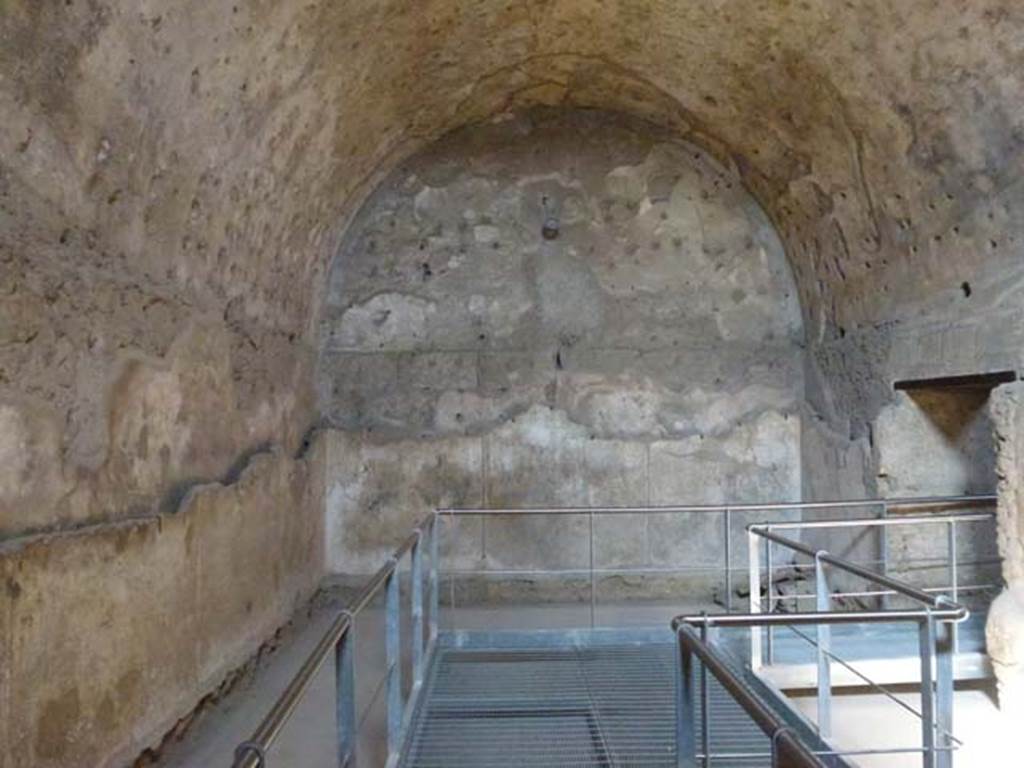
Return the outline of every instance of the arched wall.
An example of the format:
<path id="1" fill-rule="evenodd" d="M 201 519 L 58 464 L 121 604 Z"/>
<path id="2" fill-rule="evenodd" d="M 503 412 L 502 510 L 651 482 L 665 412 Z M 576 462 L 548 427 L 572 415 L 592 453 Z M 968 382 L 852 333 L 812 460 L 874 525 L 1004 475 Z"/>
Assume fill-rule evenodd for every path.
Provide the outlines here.
<path id="1" fill-rule="evenodd" d="M 361 207 L 329 269 L 317 379 L 321 412 L 333 427 L 329 442 L 326 562 L 332 572 L 370 574 L 428 510 L 448 506 L 631 505 L 788 499 L 800 497 L 800 414 L 803 397 L 803 326 L 792 275 L 775 231 L 733 173 L 669 132 L 621 114 L 546 108 L 461 128 L 399 166 Z M 674 530 L 675 521 L 640 518 L 597 531 L 598 566 L 713 562 L 706 539 L 719 540 L 714 528 Z M 578 553 L 587 537 L 544 520 L 488 526 L 485 562 L 506 567 L 548 567 Z M 476 527 L 459 544 L 469 568 L 480 563 L 483 535 Z"/>
<path id="2" fill-rule="evenodd" d="M 1020 367 L 1021 344 L 1021 76 L 1017 60 L 1024 10 L 1010 0 L 817 3 L 532 0 L 528 2 L 356 2 L 52 0 L 0 1 L 0 359 L 0 535 L 4 536 L 0 604 L 0 765 L 113 764 L 148 745 L 254 648 L 315 584 L 321 565 L 304 553 L 321 540 L 317 475 L 322 444 L 303 449 L 303 435 L 319 420 L 312 382 L 326 268 L 361 201 L 401 160 L 457 126 L 535 105 L 597 107 L 647 118 L 710 150 L 723 166 L 734 168 L 773 221 L 789 256 L 802 303 L 809 347 L 806 383 L 813 410 L 804 422 L 804 495 L 855 495 L 876 485 L 870 427 L 895 378 Z M 136 619 L 155 591 L 182 616 L 225 616 L 223 624 L 178 622 L 161 608 L 150 622 Z M 245 564 L 255 558 L 281 566 L 255 582 Z M 92 585 L 85 596 L 64 589 L 69 582 Z M 211 578 L 210 563 L 227 564 L 223 577 Z M 254 532 L 247 548 L 239 546 L 239 529 Z"/>

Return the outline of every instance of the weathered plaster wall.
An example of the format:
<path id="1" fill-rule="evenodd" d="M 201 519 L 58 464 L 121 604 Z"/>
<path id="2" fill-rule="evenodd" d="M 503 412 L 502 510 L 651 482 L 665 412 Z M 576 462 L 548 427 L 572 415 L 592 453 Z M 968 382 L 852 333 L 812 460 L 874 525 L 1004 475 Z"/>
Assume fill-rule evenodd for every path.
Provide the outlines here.
<path id="1" fill-rule="evenodd" d="M 997 387 L 993 392 L 991 409 L 998 449 L 998 481 L 999 549 L 1003 559 L 1003 574 L 1007 588 L 992 605 L 987 625 L 987 648 L 999 681 L 1000 706 L 1010 717 L 1024 715 L 1024 499 L 1021 486 L 1024 475 L 1024 384 L 1016 383 Z"/>
<path id="2" fill-rule="evenodd" d="M 287 86 L 287 53 L 247 32 L 238 15 L 202 4 L 72 3 L 2 2 L 0 11 L 0 356 L 0 766 L 123 765 L 154 743 L 269 637 L 312 592 L 322 575 L 322 448 L 307 446 L 315 422 L 309 321 L 313 296 L 309 280 L 282 280 L 307 269 L 327 226 L 316 220 L 316 202 L 283 202 L 290 182 L 304 177 L 284 158 L 290 147 L 315 149 L 314 131 L 294 106 L 299 88 Z M 240 102 L 214 72 L 234 55 L 213 43 L 224 34 L 247 48 L 235 66 L 275 60 L 273 89 Z M 294 22 L 292 10 L 265 14 L 265 32 L 276 42 Z"/>
<path id="3" fill-rule="evenodd" d="M 246 454 L 270 441 L 292 453 L 313 417 L 310 361 L 325 271 L 346 223 L 370 189 L 401 159 L 456 126 L 537 104 L 610 108 L 647 117 L 706 147 L 753 191 L 784 240 L 797 282 L 813 352 L 806 377 L 814 417 L 803 420 L 807 495 L 876 487 L 868 426 L 888 400 L 891 378 L 1020 366 L 1021 98 L 1024 87 L 1017 59 L 1024 9 L 1006 0 L 822 3 L 578 2 L 334 2 L 73 0 L 1 0 L 0 7 L 0 360 L 0 491 L 4 536 L 116 521 L 174 502 L 193 480 L 228 479 Z M 195 358 L 211 376 L 210 387 L 189 377 Z M 54 762 L 77 762 L 72 747 Z"/>
<path id="4" fill-rule="evenodd" d="M 145 749 L 155 746 L 177 720 L 189 714 L 203 694 L 216 688 L 227 672 L 243 664 L 313 591 L 322 576 L 323 441 L 318 439 L 303 459 L 293 460 L 279 451 L 255 455 L 232 485 L 204 484 L 190 490 L 175 513 L 9 540 L 0 546 L 0 578 L 4 587 L 0 604 L 0 733 L 4 766 L 125 765 Z"/>
<path id="5" fill-rule="evenodd" d="M 1024 435 L 1024 409 L 1022 403 L 1024 384 L 1016 383 L 998 387 L 993 391 L 991 412 L 998 449 L 998 462 L 997 467 L 999 498 L 998 513 L 1000 517 L 999 541 L 1000 551 L 1004 559 L 1004 574 L 1007 585 L 1014 588 L 1024 587 L 1024 515 L 1021 510 L 1024 501 L 1021 497 L 1021 464 L 1024 459 L 1021 440 Z"/>
<path id="6" fill-rule="evenodd" d="M 887 498 L 989 494 L 996 493 L 996 445 L 990 413 L 990 391 L 986 388 L 932 388 L 896 393 L 895 400 L 881 410 L 872 430 L 880 496 Z M 949 583 L 947 531 L 943 524 L 913 528 L 892 528 L 886 532 L 890 573 L 931 588 Z M 995 590 L 961 595 L 973 608 L 987 608 L 1001 582 L 995 521 L 957 525 L 958 578 L 960 585 L 996 584 Z"/>
<path id="7" fill-rule="evenodd" d="M 802 397 L 802 323 L 796 293 L 780 243 L 764 215 L 734 177 L 704 153 L 645 123 L 606 113 L 542 110 L 458 131 L 396 170 L 360 211 L 331 267 L 317 382 L 322 410 L 336 427 L 329 465 L 328 562 L 338 572 L 372 572 L 415 521 L 437 505 L 650 504 L 794 499 L 799 497 L 799 410 Z M 538 520 L 489 524 L 486 537 L 459 543 L 468 561 L 486 556 L 497 568 L 585 563 L 584 520 Z M 718 563 L 706 540 L 721 522 L 705 519 L 634 521 L 618 532 L 598 531 L 599 542 L 621 564 Z M 545 219 L 557 219 L 557 236 L 542 235 Z"/>

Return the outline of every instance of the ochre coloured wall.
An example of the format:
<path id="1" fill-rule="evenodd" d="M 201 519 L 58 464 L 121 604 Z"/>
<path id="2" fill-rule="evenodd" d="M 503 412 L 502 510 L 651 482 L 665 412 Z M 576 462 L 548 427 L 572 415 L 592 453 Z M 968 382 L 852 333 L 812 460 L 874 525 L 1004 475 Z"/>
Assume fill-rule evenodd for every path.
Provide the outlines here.
<path id="1" fill-rule="evenodd" d="M 44 564 L 72 538 L 86 563 L 75 578 L 104 585 L 106 561 L 139 558 L 154 534 L 128 538 L 124 552 L 104 556 L 106 538 L 122 525 L 155 526 L 171 550 L 189 488 L 218 480 L 235 489 L 248 456 L 275 447 L 296 473 L 313 472 L 301 438 L 318 419 L 313 389 L 314 351 L 328 264 L 361 200 L 404 158 L 459 125 L 537 105 L 602 108 L 648 119 L 705 148 L 752 192 L 774 224 L 789 257 L 802 304 L 809 349 L 804 491 L 809 497 L 874 488 L 869 425 L 888 398 L 892 378 L 1017 367 L 1021 362 L 1021 74 L 1016 57 L 1024 10 L 1009 0 L 830 3 L 551 0 L 547 2 L 272 1 L 0 0 L 0 526 L 8 574 L 32 537 L 32 561 Z M 146 683 L 152 720 L 117 709 L 105 727 L 48 752 L 44 711 L 76 711 L 73 698 L 47 681 L 28 703 L 13 698 L 74 652 L 82 669 L 101 664 L 107 644 L 84 642 L 93 612 L 77 613 L 75 596 L 41 579 L 11 579 L 0 595 L 0 625 L 5 625 L 0 697 L 0 761 L 11 765 L 116 764 L 207 690 L 198 676 L 176 697 Z M 144 605 L 143 581 L 114 577 L 92 597 L 114 633 L 129 624 L 121 606 Z M 110 681 L 128 677 L 134 661 L 161 659 L 158 647 L 131 638 L 110 662 Z M 26 643 L 42 613 L 24 607 L 37 604 L 81 628 L 44 644 Z M 99 713 L 111 686 L 79 687 L 78 713 Z M 292 490 L 273 488 L 275 520 L 300 508 Z M 173 565 L 154 555 L 145 571 L 177 590 Z M 216 643 L 230 647 L 254 626 L 239 618 Z M 319 565 L 311 558 L 301 571 L 313 582 Z M 244 523 L 222 520 L 224 540 Z M 275 540 L 268 538 L 258 551 L 273 560 Z"/>

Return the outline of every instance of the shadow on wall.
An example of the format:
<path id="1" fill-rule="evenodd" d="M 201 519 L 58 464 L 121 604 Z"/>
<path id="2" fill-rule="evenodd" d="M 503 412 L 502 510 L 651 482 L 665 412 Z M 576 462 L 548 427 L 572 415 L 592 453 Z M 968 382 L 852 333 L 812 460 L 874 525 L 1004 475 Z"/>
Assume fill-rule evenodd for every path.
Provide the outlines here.
<path id="1" fill-rule="evenodd" d="M 897 383 L 896 400 L 881 411 L 875 425 L 875 442 L 880 490 L 888 497 L 912 496 L 993 494 L 996 489 L 997 448 L 990 404 L 992 391 L 1001 379 L 993 375 Z M 891 572 L 926 587 L 946 583 L 947 534 L 941 525 L 917 530 L 893 528 L 886 531 Z M 958 526 L 956 538 L 961 584 L 976 585 L 1001 584 L 996 525 L 995 521 Z M 989 590 L 964 594 L 964 599 L 977 609 L 986 610 L 993 593 Z"/>

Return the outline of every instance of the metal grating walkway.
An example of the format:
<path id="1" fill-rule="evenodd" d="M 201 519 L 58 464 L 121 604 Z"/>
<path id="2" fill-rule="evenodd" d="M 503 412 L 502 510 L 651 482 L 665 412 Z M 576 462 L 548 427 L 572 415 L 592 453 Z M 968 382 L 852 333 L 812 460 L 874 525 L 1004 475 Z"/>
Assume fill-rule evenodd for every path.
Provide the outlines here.
<path id="1" fill-rule="evenodd" d="M 400 765 L 410 768 L 547 768 L 564 767 L 675 766 L 675 706 L 676 647 L 659 644 L 535 650 L 466 650 L 440 649 Z M 719 768 L 768 765 L 769 740 L 714 680 L 711 685 L 712 755 L 724 755 L 713 762 Z"/>

